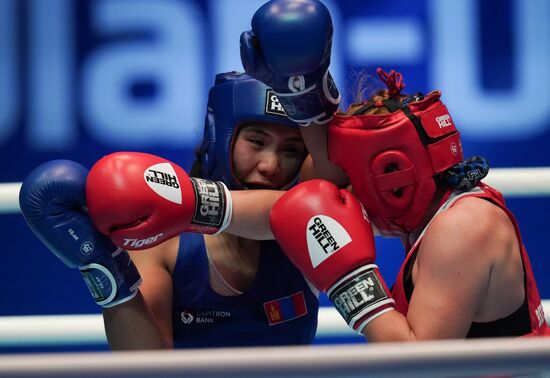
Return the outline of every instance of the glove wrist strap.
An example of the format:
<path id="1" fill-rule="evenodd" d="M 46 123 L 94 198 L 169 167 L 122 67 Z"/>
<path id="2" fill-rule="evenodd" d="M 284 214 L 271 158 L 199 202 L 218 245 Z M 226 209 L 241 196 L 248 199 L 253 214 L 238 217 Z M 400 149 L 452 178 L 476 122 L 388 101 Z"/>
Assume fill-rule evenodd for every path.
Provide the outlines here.
<path id="1" fill-rule="evenodd" d="M 321 124 L 329 123 L 338 107 L 341 97 L 332 77 L 327 70 L 320 81 L 306 88 L 305 83 L 306 81 L 303 76 L 293 76 L 288 79 L 288 88 L 290 92 L 283 92 L 275 91 L 284 110 L 288 117 L 302 126 L 308 126 L 312 123 Z"/>
<path id="2" fill-rule="evenodd" d="M 371 264 L 362 267 L 352 272 L 341 279 L 337 282 L 328 290 L 327 295 L 338 311 L 351 328 L 360 333 L 368 323 L 385 312 L 390 311 L 394 309 L 394 301 L 376 265 Z"/>
<path id="3" fill-rule="evenodd" d="M 195 209 L 189 230 L 192 232 L 198 232 L 206 234 L 216 234 L 222 232 L 230 224 L 232 216 L 232 201 L 230 192 L 223 182 L 213 181 L 190 177 L 195 193 Z"/>
<path id="4" fill-rule="evenodd" d="M 138 271 L 131 259 L 127 251 L 118 248 L 116 251 L 103 257 L 98 261 L 79 267 L 81 274 L 93 297 L 97 304 L 104 307 L 112 307 L 130 300 L 135 296 L 142 281 Z"/>

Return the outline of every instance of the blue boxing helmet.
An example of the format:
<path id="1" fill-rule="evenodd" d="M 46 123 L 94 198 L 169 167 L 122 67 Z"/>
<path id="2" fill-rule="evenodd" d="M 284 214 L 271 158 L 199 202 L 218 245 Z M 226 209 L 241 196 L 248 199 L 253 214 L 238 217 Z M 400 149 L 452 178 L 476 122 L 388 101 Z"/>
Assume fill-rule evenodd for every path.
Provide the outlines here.
<path id="1" fill-rule="evenodd" d="M 286 127 L 297 129 L 298 125 L 287 117 L 276 95 L 269 87 L 245 74 L 233 71 L 216 75 L 214 87 L 210 88 L 203 140 L 200 148 L 200 152 L 203 178 L 211 180 L 223 181 L 229 189 L 238 189 L 242 188 L 233 175 L 231 153 L 234 141 L 235 132 L 241 124 L 252 121 L 282 125 Z"/>

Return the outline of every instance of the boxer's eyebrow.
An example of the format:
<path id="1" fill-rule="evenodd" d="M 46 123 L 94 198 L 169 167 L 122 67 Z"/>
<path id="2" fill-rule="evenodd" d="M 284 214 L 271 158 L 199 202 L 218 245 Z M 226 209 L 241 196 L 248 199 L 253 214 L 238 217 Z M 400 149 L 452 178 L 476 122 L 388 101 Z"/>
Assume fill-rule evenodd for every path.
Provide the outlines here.
<path id="1" fill-rule="evenodd" d="M 243 128 L 242 132 L 254 133 L 261 134 L 267 136 L 269 136 L 269 133 L 266 132 L 265 129 L 260 126 L 248 126 L 244 128 Z"/>
<path id="2" fill-rule="evenodd" d="M 266 131 L 265 127 L 258 125 L 248 125 L 250 126 L 245 126 L 242 130 L 242 132 L 249 133 L 254 133 L 262 135 L 267 137 L 272 136 L 270 132 Z M 284 138 L 285 141 L 290 141 L 299 143 L 303 143 L 303 140 L 300 134 L 297 135 Z"/>

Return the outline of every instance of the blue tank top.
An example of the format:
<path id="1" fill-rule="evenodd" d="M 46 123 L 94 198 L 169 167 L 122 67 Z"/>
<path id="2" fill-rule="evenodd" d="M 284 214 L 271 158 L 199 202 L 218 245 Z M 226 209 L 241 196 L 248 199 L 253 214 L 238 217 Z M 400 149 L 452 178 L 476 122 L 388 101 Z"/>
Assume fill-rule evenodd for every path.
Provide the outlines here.
<path id="1" fill-rule="evenodd" d="M 261 346 L 308 344 L 312 342 L 316 332 L 319 302 L 317 296 L 312 292 L 304 278 L 283 253 L 275 241 L 261 241 L 258 271 L 252 286 L 242 294 L 234 296 L 222 296 L 212 290 L 209 283 L 208 259 L 203 236 L 195 233 L 181 234 L 177 259 L 173 275 L 173 286 L 174 292 L 172 318 L 173 324 L 174 348 Z"/>

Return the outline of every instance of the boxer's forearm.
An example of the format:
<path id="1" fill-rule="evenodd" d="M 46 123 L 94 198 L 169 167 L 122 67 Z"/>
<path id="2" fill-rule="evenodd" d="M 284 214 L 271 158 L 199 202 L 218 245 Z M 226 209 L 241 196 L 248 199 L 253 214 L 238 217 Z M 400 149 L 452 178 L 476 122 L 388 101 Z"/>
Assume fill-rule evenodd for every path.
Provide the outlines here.
<path id="1" fill-rule="evenodd" d="M 349 180 L 346 174 L 337 166 L 330 162 L 328 158 L 327 125 L 312 124 L 308 127 L 300 127 L 302 137 L 310 155 L 307 158 L 302 168 L 300 175 L 301 181 L 306 181 L 312 179 L 324 179 L 332 182 L 339 187 L 344 187 L 349 184 Z"/>
<path id="2" fill-rule="evenodd" d="M 164 338 L 155 318 L 146 305 L 141 294 L 139 291 L 135 298 L 118 306 L 103 309 L 103 314 L 105 330 L 109 345 L 112 350 L 135 350 L 158 349 L 168 349 L 173 347 L 171 341 Z"/>
<path id="3" fill-rule="evenodd" d="M 260 240 L 265 240 L 274 239 L 269 223 L 269 214 L 274 203 L 280 198 L 284 191 L 266 190 L 247 190 L 245 191 L 232 191 L 231 193 L 233 204 L 233 210 L 232 219 L 229 227 L 225 229 L 225 232 L 249 239 Z"/>

